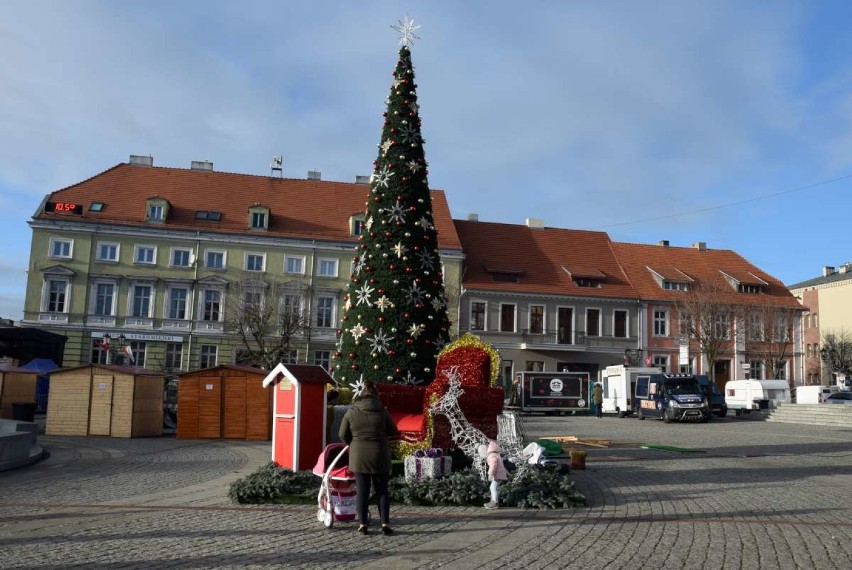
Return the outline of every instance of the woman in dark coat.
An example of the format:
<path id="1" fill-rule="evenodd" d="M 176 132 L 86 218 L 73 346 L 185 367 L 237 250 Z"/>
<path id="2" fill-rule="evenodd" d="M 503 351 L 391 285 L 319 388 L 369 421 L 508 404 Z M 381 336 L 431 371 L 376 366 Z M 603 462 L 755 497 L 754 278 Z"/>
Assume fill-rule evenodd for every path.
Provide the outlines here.
<path id="1" fill-rule="evenodd" d="M 398 430 L 390 414 L 378 399 L 378 391 L 374 383 L 367 381 L 363 390 L 353 401 L 352 406 L 344 416 L 339 429 L 339 437 L 349 445 L 349 468 L 355 473 L 357 490 L 356 504 L 360 522 L 358 531 L 368 535 L 368 505 L 371 486 L 375 489 L 378 502 L 382 533 L 388 535 L 393 533 L 389 523 L 390 502 L 388 488 L 391 460 L 389 440 L 398 436 Z"/>

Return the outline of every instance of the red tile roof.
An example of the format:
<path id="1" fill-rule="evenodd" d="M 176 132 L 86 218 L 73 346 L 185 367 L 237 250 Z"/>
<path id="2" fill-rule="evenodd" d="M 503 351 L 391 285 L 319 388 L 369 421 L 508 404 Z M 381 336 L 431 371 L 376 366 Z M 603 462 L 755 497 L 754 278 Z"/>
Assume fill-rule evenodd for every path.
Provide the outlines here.
<path id="1" fill-rule="evenodd" d="M 729 288 L 731 292 L 731 302 L 740 302 L 750 304 L 763 304 L 794 308 L 801 308 L 800 304 L 779 280 L 757 268 L 734 251 L 651 245 L 612 242 L 615 253 L 642 299 L 676 301 L 683 296 L 682 292 L 670 290 L 663 290 L 650 271 L 649 267 L 657 270 L 671 267 L 685 274 L 697 282 L 714 282 Z M 737 293 L 722 273 L 722 271 L 731 276 L 749 277 L 748 283 L 760 284 L 765 288 L 761 294 Z M 765 281 L 765 285 L 755 278 Z"/>
<path id="2" fill-rule="evenodd" d="M 501 291 L 531 294 L 544 294 L 633 299 L 638 297 L 614 255 L 608 235 L 602 232 L 549 228 L 530 228 L 524 225 L 518 225 L 462 220 L 454 221 L 465 254 L 464 287 L 468 289 Z M 602 287 L 579 287 L 565 269 L 580 271 L 585 276 L 603 277 Z M 510 274 L 517 278 L 517 282 L 502 279 L 495 281 L 494 273 Z"/>
<path id="3" fill-rule="evenodd" d="M 36 219 L 53 219 L 68 218 L 92 222 L 138 226 L 159 226 L 146 221 L 147 199 L 157 197 L 169 200 L 169 217 L 162 226 L 168 229 L 196 230 L 237 234 L 255 233 L 273 237 L 333 241 L 356 242 L 357 238 L 350 235 L 349 220 L 351 216 L 364 213 L 369 186 L 364 184 L 281 178 L 201 170 L 140 166 L 122 163 L 85 181 L 51 193 L 47 201 L 83 204 L 82 216 L 69 213 L 38 213 Z M 454 227 L 445 194 L 440 190 L 432 190 L 433 216 L 441 248 L 460 249 L 460 243 Z M 269 227 L 267 231 L 248 232 L 248 209 L 256 204 L 270 209 Z M 221 222 L 197 221 L 194 214 L 200 210 L 222 212 Z M 104 202 L 103 212 L 88 211 L 91 202 Z"/>

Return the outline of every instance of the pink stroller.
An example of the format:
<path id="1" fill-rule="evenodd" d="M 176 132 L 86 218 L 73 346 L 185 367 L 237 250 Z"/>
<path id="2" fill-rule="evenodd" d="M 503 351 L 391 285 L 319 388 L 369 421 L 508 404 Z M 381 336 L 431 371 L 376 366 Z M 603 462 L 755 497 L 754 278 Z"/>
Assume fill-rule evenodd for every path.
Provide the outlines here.
<path id="1" fill-rule="evenodd" d="M 327 528 L 331 528 L 335 521 L 356 521 L 356 501 L 355 478 L 354 474 L 349 468 L 349 447 L 342 443 L 333 443 L 326 446 L 320 455 L 315 466 L 312 471 L 315 475 L 322 477 L 322 481 L 318 495 L 318 506 L 317 519 Z"/>

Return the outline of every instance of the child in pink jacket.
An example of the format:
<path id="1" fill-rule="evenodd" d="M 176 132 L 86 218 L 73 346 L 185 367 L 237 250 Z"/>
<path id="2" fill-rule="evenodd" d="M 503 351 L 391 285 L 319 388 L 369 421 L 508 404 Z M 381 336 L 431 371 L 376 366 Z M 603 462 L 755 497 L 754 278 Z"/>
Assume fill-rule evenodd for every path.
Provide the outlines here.
<path id="1" fill-rule="evenodd" d="M 496 441 L 490 440 L 487 448 L 486 463 L 488 467 L 488 478 L 491 482 L 490 487 L 491 501 L 485 504 L 484 507 L 490 509 L 499 508 L 499 492 L 500 482 L 508 480 L 508 475 L 500 453 L 500 447 Z"/>

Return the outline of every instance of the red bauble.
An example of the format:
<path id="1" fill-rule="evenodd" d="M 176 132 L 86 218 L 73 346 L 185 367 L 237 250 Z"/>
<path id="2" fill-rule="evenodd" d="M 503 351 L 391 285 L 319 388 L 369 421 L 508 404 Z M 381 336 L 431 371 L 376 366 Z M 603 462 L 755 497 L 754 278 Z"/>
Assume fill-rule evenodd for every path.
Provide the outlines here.
<path id="1" fill-rule="evenodd" d="M 386 292 L 382 289 L 378 289 L 377 292 L 380 295 L 382 295 Z"/>
<path id="2" fill-rule="evenodd" d="M 349 357 L 354 359 L 355 357 L 356 359 L 356 353 L 352 352 L 350 352 L 349 355 Z"/>
<path id="3" fill-rule="evenodd" d="M 377 320 L 380 322 L 384 322 L 384 318 L 383 316 L 379 316 Z"/>
<path id="4" fill-rule="evenodd" d="M 411 267 L 406 267 L 405 270 L 406 273 L 412 273 L 412 271 L 413 271 Z"/>
<path id="5" fill-rule="evenodd" d="M 372 277 L 369 280 L 370 283 L 373 284 L 375 283 L 376 279 Z"/>
<path id="6" fill-rule="evenodd" d="M 394 270 L 396 269 L 396 265 L 394 264 L 390 264 L 389 267 L 389 269 Z"/>
<path id="7" fill-rule="evenodd" d="M 358 369 L 358 365 L 356 364 L 352 364 L 351 367 L 352 370 L 356 370 Z"/>
<path id="8" fill-rule="evenodd" d="M 417 277 L 413 280 L 417 283 L 421 283 L 421 278 Z"/>
<path id="9" fill-rule="evenodd" d="M 381 197 L 378 196 L 374 197 L 374 202 L 378 203 L 379 201 L 380 203 L 380 198 Z"/>
<path id="10" fill-rule="evenodd" d="M 410 345 L 414 343 L 413 339 L 409 338 L 408 338 L 405 340 L 406 344 Z"/>
<path id="11" fill-rule="evenodd" d="M 420 251 L 420 247 L 419 245 L 415 245 L 414 248 L 415 252 L 419 252 Z M 355 261 L 357 261 L 357 257 L 356 256 Z"/>
<path id="12" fill-rule="evenodd" d="M 402 369 L 400 368 L 396 368 L 395 370 L 397 374 L 401 374 L 402 373 Z"/>
<path id="13" fill-rule="evenodd" d="M 404 315 L 403 315 L 405 319 L 411 318 L 410 317 L 410 313 L 404 313 Z"/>

